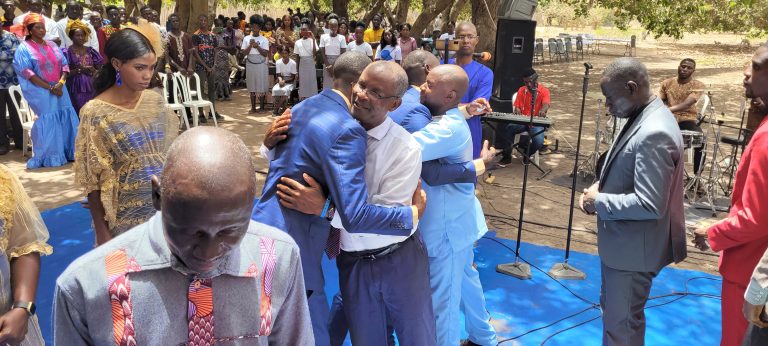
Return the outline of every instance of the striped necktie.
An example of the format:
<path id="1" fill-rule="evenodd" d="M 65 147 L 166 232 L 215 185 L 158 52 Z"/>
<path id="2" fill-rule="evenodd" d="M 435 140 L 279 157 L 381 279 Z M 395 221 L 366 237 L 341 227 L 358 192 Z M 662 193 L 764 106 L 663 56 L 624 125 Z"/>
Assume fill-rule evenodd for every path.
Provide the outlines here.
<path id="1" fill-rule="evenodd" d="M 340 236 L 341 232 L 340 229 L 331 226 L 329 235 L 327 240 L 326 245 L 325 251 L 329 259 L 333 259 L 340 254 Z"/>
<path id="2" fill-rule="evenodd" d="M 212 279 L 200 279 L 194 278 L 189 285 L 188 294 L 188 342 L 190 346 L 210 346 L 214 345 L 214 321 L 213 306 Z"/>

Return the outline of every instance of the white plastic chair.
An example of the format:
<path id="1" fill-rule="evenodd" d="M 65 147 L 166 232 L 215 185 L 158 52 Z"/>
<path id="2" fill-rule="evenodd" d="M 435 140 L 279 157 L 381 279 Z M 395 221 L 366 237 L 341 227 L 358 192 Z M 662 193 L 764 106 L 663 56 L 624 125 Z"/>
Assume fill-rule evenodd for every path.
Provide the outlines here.
<path id="1" fill-rule="evenodd" d="M 212 102 L 202 99 L 202 94 L 199 77 L 196 73 L 192 75 L 192 78 L 187 77 L 178 72 L 173 74 L 178 82 L 179 88 L 182 92 L 182 105 L 191 109 L 191 113 L 193 121 L 193 126 L 198 126 L 198 122 L 199 108 L 210 108 L 210 113 L 214 115 L 213 118 L 214 126 L 218 127 L 217 119 L 215 115 L 216 113 Z M 191 93 L 190 81 L 193 77 L 196 88 L 196 95 L 194 98 Z M 205 116 L 204 111 L 202 116 Z"/>
<path id="2" fill-rule="evenodd" d="M 19 85 L 14 85 L 9 88 L 10 96 L 14 107 L 21 120 L 23 133 L 22 146 L 22 156 L 26 156 L 30 144 L 34 145 L 31 140 L 31 133 L 34 122 L 35 115 L 24 98 Z"/>
<path id="3" fill-rule="evenodd" d="M 176 81 L 175 77 L 168 81 L 167 78 L 167 74 L 159 74 L 162 84 L 163 95 L 163 99 L 166 100 L 166 107 L 171 111 L 177 114 L 181 120 L 184 124 L 187 130 L 190 128 L 189 122 L 187 118 L 187 114 L 186 109 L 178 100 L 179 90 L 180 87 Z M 174 90 L 172 97 L 172 103 L 167 103 L 168 97 L 168 91 L 169 87 L 168 82 L 176 86 L 173 90 Z"/>

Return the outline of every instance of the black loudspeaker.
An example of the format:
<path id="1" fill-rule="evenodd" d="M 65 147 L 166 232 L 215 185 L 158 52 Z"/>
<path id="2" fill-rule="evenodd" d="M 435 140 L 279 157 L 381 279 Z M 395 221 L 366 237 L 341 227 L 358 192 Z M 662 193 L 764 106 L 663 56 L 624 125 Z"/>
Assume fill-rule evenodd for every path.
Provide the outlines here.
<path id="1" fill-rule="evenodd" d="M 534 50 L 536 22 L 528 20 L 518 20 L 498 19 L 496 39 L 493 88 L 490 103 L 495 112 L 512 113 L 512 95 L 524 84 L 522 80 L 524 72 L 532 67 Z"/>
<path id="2" fill-rule="evenodd" d="M 498 18 L 517 20 L 531 20 L 535 12 L 537 5 L 537 0 L 501 0 L 498 8 L 497 15 Z"/>

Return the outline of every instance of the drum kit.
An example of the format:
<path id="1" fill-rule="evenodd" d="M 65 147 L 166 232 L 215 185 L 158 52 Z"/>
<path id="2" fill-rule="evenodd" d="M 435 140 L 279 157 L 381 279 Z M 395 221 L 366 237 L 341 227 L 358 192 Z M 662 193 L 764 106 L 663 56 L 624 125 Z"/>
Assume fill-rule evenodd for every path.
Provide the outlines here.
<path id="1" fill-rule="evenodd" d="M 738 165 L 739 149 L 743 150 L 748 130 L 744 129 L 744 123 L 747 103 L 743 99 L 738 117 L 715 113 L 712 91 L 708 91 L 702 98 L 697 124 L 702 128 L 702 132 L 683 130 L 681 132 L 688 162 L 693 163 L 694 159 L 693 151 L 701 149 L 704 154 L 700 156 L 699 168 L 698 172 L 686 169 L 685 195 L 689 203 L 696 208 L 711 210 L 714 217 L 720 211 L 728 211 L 730 207 L 729 202 L 733 181 Z M 609 114 L 604 108 L 602 99 L 596 95 L 591 96 L 598 102 L 596 117 L 595 144 L 594 149 L 579 166 L 577 173 L 584 180 L 591 178 L 598 180 L 606 154 L 600 151 L 601 144 L 610 144 L 615 141 L 627 119 L 617 118 Z M 738 131 L 738 135 L 734 137 L 723 134 L 725 129 Z M 608 121 L 601 121 L 602 116 L 608 116 Z"/>

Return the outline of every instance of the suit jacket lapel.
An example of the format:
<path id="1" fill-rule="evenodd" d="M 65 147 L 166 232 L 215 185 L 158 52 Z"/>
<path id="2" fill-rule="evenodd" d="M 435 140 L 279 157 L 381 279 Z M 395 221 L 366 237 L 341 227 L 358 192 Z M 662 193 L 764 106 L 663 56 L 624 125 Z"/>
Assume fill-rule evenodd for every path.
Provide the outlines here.
<path id="1" fill-rule="evenodd" d="M 602 188 L 606 175 L 608 174 L 616 156 L 621 152 L 628 142 L 630 138 L 634 136 L 640 128 L 642 124 L 648 117 L 651 114 L 663 104 L 657 96 L 641 113 L 638 119 L 631 124 L 631 126 L 624 135 L 620 139 L 618 143 L 614 143 L 609 152 L 600 176 L 600 188 Z"/>

